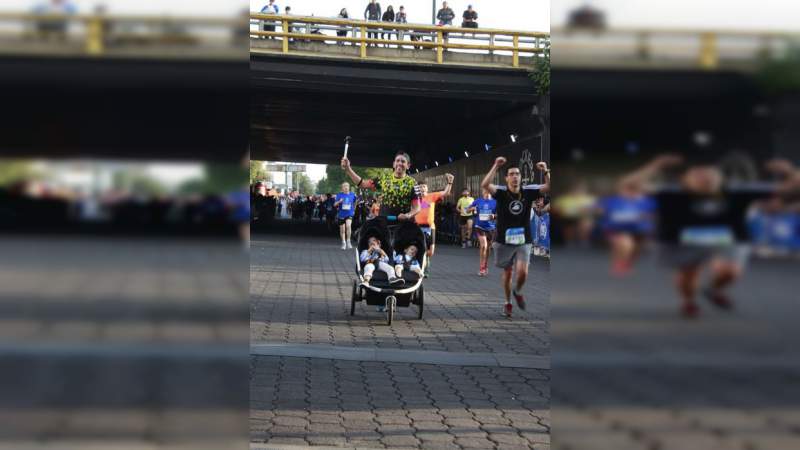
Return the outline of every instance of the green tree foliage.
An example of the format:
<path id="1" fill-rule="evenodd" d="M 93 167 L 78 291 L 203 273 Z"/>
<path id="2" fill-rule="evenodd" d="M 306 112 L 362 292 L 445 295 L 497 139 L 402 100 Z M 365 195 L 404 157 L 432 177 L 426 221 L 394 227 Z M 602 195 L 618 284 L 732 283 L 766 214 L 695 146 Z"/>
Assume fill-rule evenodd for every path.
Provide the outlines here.
<path id="1" fill-rule="evenodd" d="M 296 189 L 302 194 L 309 195 L 315 193 L 315 185 L 305 173 L 299 172 L 293 173 L 293 184 Z"/>
<path id="2" fill-rule="evenodd" d="M 800 92 L 800 77 L 797 76 L 800 71 L 800 47 L 794 47 L 788 51 L 787 55 L 780 59 L 765 59 L 765 61 L 761 66 L 757 76 L 758 81 L 766 92 L 772 95 L 778 95 L 786 93 L 795 93 Z"/>
<path id="3" fill-rule="evenodd" d="M 245 170 L 238 164 L 229 164 L 211 163 L 204 166 L 204 176 L 183 182 L 177 191 L 182 194 L 212 194 L 221 195 L 245 188 L 247 181 Z"/>
<path id="4" fill-rule="evenodd" d="M 263 166 L 264 165 L 264 161 L 251 160 L 249 164 L 250 175 L 249 176 L 249 183 L 252 184 L 258 181 L 272 181 L 271 175 L 267 172 L 265 170 Z"/>
<path id="5" fill-rule="evenodd" d="M 530 78 L 533 79 L 536 85 L 537 93 L 541 95 L 550 95 L 550 89 L 551 68 L 550 51 L 550 43 L 548 42 L 543 52 L 541 57 L 537 58 L 535 63 L 536 69 L 530 73 Z"/>
<path id="6" fill-rule="evenodd" d="M 351 184 L 351 188 L 355 188 L 352 184 L 352 180 L 350 180 L 340 166 L 336 165 L 328 165 L 326 168 L 326 175 L 318 183 L 316 192 L 321 194 L 326 193 L 335 193 L 340 192 L 342 183 L 346 181 Z M 353 170 L 359 175 L 367 179 L 377 178 L 382 173 L 390 173 L 392 169 L 369 167 L 355 167 L 354 165 Z"/>
<path id="7" fill-rule="evenodd" d="M 0 160 L 0 186 L 6 186 L 22 180 L 28 180 L 40 177 L 41 174 L 36 173 L 31 162 L 20 160 Z"/>

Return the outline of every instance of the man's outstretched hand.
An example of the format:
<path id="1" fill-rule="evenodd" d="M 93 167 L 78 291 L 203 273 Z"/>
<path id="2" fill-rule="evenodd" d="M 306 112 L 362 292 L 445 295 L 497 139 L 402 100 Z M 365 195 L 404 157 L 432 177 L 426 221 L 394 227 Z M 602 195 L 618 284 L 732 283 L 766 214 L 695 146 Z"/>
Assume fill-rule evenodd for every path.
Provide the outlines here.
<path id="1" fill-rule="evenodd" d="M 348 158 L 344 157 L 341 160 L 341 165 L 342 169 L 346 170 L 350 167 L 350 163 Z"/>
<path id="2" fill-rule="evenodd" d="M 496 167 L 501 167 L 505 164 L 507 160 L 505 157 L 500 156 L 495 159 L 495 163 L 494 163 Z"/>
<path id="3" fill-rule="evenodd" d="M 548 170 L 547 162 L 541 161 L 536 164 L 536 168 L 541 171 L 544 172 Z"/>
<path id="4" fill-rule="evenodd" d="M 451 173 L 446 173 L 445 176 L 448 184 L 452 184 L 454 180 L 454 175 L 450 174 Z"/>

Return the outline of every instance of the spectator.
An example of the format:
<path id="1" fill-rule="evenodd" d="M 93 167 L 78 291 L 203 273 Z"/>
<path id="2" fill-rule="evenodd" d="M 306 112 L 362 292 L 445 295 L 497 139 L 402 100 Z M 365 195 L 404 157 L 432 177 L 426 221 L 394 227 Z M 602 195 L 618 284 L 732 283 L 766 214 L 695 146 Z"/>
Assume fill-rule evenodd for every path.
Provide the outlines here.
<path id="1" fill-rule="evenodd" d="M 445 0 L 442 4 L 442 8 L 437 12 L 437 18 L 439 21 L 438 26 L 452 26 L 452 22 L 455 17 L 454 11 L 449 7 L 447 2 Z M 443 33 L 443 36 L 445 43 L 448 41 L 448 33 Z"/>
<path id="2" fill-rule="evenodd" d="M 374 0 L 370 0 L 370 2 L 367 6 L 365 10 L 364 15 L 365 19 L 371 21 L 380 21 L 382 16 L 381 13 L 382 12 L 380 4 Z M 377 39 L 378 33 L 373 32 L 369 32 L 367 36 L 371 39 Z"/>
<path id="3" fill-rule="evenodd" d="M 395 23 L 407 24 L 407 18 L 406 13 L 403 6 L 401 5 L 398 12 L 395 17 Z M 397 32 L 397 36 L 399 41 L 404 41 L 404 30 L 398 28 Z"/>
<path id="4" fill-rule="evenodd" d="M 291 7 L 286 5 L 284 14 L 287 15 L 287 16 L 292 14 L 291 11 Z M 296 27 L 291 26 L 291 24 L 290 24 L 288 32 L 291 33 L 296 33 L 297 31 Z M 293 39 L 290 39 L 290 42 L 293 42 Z"/>
<path id="5" fill-rule="evenodd" d="M 478 24 L 477 22 L 478 16 L 477 12 L 473 9 L 472 5 L 469 5 L 467 10 L 465 10 L 462 17 L 463 17 L 462 27 L 467 28 L 478 28 Z"/>
<path id="6" fill-rule="evenodd" d="M 269 0 L 269 3 L 262 8 L 260 12 L 264 14 L 279 14 L 279 6 L 275 2 L 275 0 Z M 276 27 L 274 22 L 270 22 L 264 21 L 262 26 L 262 30 L 266 32 L 275 32 Z M 273 37 L 269 35 L 268 39 L 273 39 Z"/>
<path id="7" fill-rule="evenodd" d="M 447 1 L 443 1 L 442 8 L 438 11 L 437 16 L 438 21 L 439 19 L 439 25 L 444 26 L 452 26 L 452 22 L 455 17 L 453 10 L 448 5 Z"/>
<path id="8" fill-rule="evenodd" d="M 50 18 L 39 21 L 38 28 L 40 36 L 44 39 L 53 39 L 62 41 L 66 40 L 68 28 L 68 24 L 66 20 L 62 18 Z M 67 0 L 51 0 L 50 2 L 39 4 L 34 9 L 34 13 L 53 16 L 60 16 L 73 15 L 77 13 L 77 7 L 71 2 Z"/>
<path id="9" fill-rule="evenodd" d="M 347 27 L 343 25 L 344 26 L 341 26 L 337 32 L 337 36 L 342 37 L 346 37 L 347 35 Z M 347 11 L 346 8 L 342 8 L 338 16 L 338 18 L 343 19 L 349 19 L 349 16 Z M 337 41 L 337 45 L 344 45 L 344 41 Z"/>
<path id="10" fill-rule="evenodd" d="M 384 13 L 382 17 L 382 21 L 385 22 L 389 22 L 393 23 L 395 20 L 395 14 L 392 5 L 389 5 Z M 381 39 L 384 39 L 387 35 L 388 34 L 390 40 L 391 38 L 391 33 L 381 33 Z"/>

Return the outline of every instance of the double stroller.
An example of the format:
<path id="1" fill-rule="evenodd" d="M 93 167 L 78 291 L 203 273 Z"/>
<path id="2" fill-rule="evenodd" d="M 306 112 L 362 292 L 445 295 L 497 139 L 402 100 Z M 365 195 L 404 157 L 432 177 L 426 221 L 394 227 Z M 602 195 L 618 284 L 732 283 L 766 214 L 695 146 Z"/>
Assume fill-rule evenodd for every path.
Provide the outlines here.
<path id="1" fill-rule="evenodd" d="M 355 254 L 356 264 L 355 268 L 357 277 L 353 282 L 350 315 L 354 316 L 357 303 L 364 301 L 371 306 L 383 306 L 388 325 L 391 325 L 398 307 L 407 307 L 413 304 L 417 306 L 419 319 L 423 317 L 424 300 L 423 277 L 411 270 L 404 270 L 402 274 L 403 281 L 399 283 L 391 283 L 386 274 L 380 270 L 376 270 L 367 284 L 363 274 L 363 266 L 359 256 L 361 252 L 369 247 L 368 242 L 373 236 L 379 240 L 385 253 L 391 257 L 396 254 L 403 254 L 406 248 L 412 244 L 417 247 L 416 259 L 423 273 L 427 265 L 426 252 L 427 248 L 426 237 L 420 228 L 414 222 L 401 222 L 390 226 L 386 217 L 377 217 L 365 222 L 354 234 L 358 242 Z M 390 265 L 394 266 L 394 262 L 390 260 Z"/>

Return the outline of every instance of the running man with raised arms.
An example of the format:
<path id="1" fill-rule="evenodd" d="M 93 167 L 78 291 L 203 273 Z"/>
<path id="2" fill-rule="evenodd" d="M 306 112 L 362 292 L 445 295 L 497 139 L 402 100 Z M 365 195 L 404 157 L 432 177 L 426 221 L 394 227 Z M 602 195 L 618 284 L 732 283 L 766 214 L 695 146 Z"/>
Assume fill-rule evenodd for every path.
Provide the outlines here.
<path id="1" fill-rule="evenodd" d="M 506 164 L 506 158 L 501 156 L 497 158 L 481 183 L 481 187 L 493 195 L 497 202 L 496 240 L 493 244 L 496 266 L 504 270 L 502 281 L 506 302 L 504 308 L 505 315 L 510 318 L 513 310 L 510 298 L 513 295 L 519 308 L 525 311 L 525 301 L 521 292 L 527 277 L 531 250 L 530 216 L 532 203 L 542 194 L 550 191 L 550 173 L 545 162 L 536 163 L 536 168 L 544 173 L 545 185 L 521 185 L 521 170 L 516 164 L 510 164 L 506 171 L 506 186 L 498 186 L 491 183 L 498 169 Z M 513 288 L 511 282 L 514 269 L 516 270 L 516 279 Z"/>
<path id="2" fill-rule="evenodd" d="M 373 179 L 364 179 L 353 171 L 347 158 L 342 158 L 341 163 L 342 168 L 355 184 L 357 188 L 376 190 L 382 192 L 380 215 L 385 217 L 394 216 L 398 221 L 412 220 L 420 210 L 420 206 L 417 200 L 416 180 L 407 174 L 411 164 L 410 156 L 404 152 L 397 152 L 393 162 L 392 173 L 382 174 L 378 177 Z"/>
<path id="3" fill-rule="evenodd" d="M 356 202 L 356 195 L 350 191 L 350 187 L 349 183 L 345 182 L 341 184 L 342 192 L 338 193 L 334 205 L 338 210 L 337 216 L 342 244 L 341 249 L 351 249 L 351 226 L 353 217 L 355 212 Z"/>

